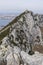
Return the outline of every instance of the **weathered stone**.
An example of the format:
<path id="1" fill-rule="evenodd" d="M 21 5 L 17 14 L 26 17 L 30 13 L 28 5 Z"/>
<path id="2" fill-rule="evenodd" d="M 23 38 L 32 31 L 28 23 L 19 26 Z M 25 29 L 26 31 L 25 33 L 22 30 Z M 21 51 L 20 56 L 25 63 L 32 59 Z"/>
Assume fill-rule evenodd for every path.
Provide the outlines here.
<path id="1" fill-rule="evenodd" d="M 9 34 L 5 37 L 3 38 L 1 42 L 2 44 L 0 46 L 0 65 L 6 65 L 7 62 L 7 65 L 43 65 L 43 54 L 37 53 L 39 52 L 34 52 L 34 55 L 31 54 L 33 54 L 32 46 L 35 44 L 41 44 L 42 42 L 42 38 L 41 31 L 39 27 L 39 23 L 38 25 L 39 21 L 39 19 L 37 18 L 39 17 L 35 17 L 38 19 L 36 22 L 36 19 L 34 21 L 33 13 L 28 11 L 26 11 L 20 16 L 18 16 L 18 18 L 16 22 L 12 25 L 11 26 L 9 32 Z M 31 55 L 29 55 L 30 53 Z M 37 21 L 38 21 L 38 22 L 37 23 Z M 29 54 L 28 55 L 28 53 L 29 53 Z"/>
<path id="2" fill-rule="evenodd" d="M 0 58 L 0 65 L 7 65 L 7 60 L 5 60 L 2 58 Z"/>
<path id="3" fill-rule="evenodd" d="M 14 54 L 14 57 L 12 53 L 10 53 L 7 57 L 7 65 L 19 65 L 20 63 L 19 56 L 18 58 L 17 54 Z"/>
<path id="4" fill-rule="evenodd" d="M 43 63 L 43 54 L 39 53 L 40 52 L 35 52 L 34 56 L 33 54 L 32 56 L 23 51 L 21 51 L 21 55 L 23 62 L 29 65 L 42 65 Z"/>

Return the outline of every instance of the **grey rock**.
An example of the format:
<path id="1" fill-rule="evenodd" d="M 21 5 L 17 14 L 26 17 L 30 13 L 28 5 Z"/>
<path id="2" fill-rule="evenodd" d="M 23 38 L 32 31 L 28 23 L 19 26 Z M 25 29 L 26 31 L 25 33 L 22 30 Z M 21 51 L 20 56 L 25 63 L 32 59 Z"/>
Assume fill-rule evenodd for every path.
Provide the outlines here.
<path id="1" fill-rule="evenodd" d="M 10 30 L 9 30 L 9 34 L 5 37 L 1 41 L 2 44 L 0 45 L 0 65 L 4 65 L 5 64 L 6 65 L 7 64 L 7 65 L 43 65 L 43 54 L 40 54 L 39 52 L 35 52 L 35 54 L 34 55 L 30 55 L 28 54 L 29 51 L 32 51 L 32 46 L 36 44 L 41 44 L 42 45 L 43 44 L 43 41 L 42 41 L 42 35 L 41 35 L 42 34 L 39 26 L 40 23 L 39 23 L 39 16 L 35 16 L 35 15 L 33 16 L 33 13 L 29 11 L 25 11 L 24 14 L 21 15 L 20 17 L 18 16 L 18 20 L 16 21 L 17 22 L 11 25 Z M 37 18 L 35 19 L 35 18 Z M 36 19 L 38 19 L 36 20 Z"/>
<path id="2" fill-rule="evenodd" d="M 6 60 L 7 58 L 7 65 L 19 65 L 20 63 L 19 56 L 18 58 L 17 54 L 14 54 L 14 56 L 11 52 L 7 57 Z"/>
<path id="3" fill-rule="evenodd" d="M 32 55 L 32 56 L 23 51 L 21 51 L 21 55 L 23 62 L 29 65 L 42 65 L 43 63 L 43 54 L 40 53 L 36 51 L 34 55 Z"/>
<path id="4" fill-rule="evenodd" d="M 7 60 L 5 60 L 2 58 L 0 58 L 0 65 L 7 65 Z"/>

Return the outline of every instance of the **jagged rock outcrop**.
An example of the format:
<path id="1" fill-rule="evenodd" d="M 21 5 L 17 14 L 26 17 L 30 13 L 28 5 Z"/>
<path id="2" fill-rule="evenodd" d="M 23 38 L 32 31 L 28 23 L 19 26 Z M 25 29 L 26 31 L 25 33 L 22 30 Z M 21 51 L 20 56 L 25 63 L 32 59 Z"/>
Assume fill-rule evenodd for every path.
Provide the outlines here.
<path id="1" fill-rule="evenodd" d="M 41 27 L 43 27 L 43 15 L 39 14 L 34 14 L 33 18 L 34 17 L 35 24 L 36 23 Z"/>
<path id="2" fill-rule="evenodd" d="M 5 48 L 2 44 L 0 47 L 0 65 L 15 65 L 13 64 L 18 65 L 20 65 L 20 49 L 18 47 L 14 46 L 14 48 L 10 47 L 9 45 L 6 47 Z"/>
<path id="3" fill-rule="evenodd" d="M 33 63 L 34 65 L 40 65 L 41 62 L 43 62 L 43 60 L 40 60 L 39 57 L 38 57 L 39 60 L 38 61 L 36 61 L 36 64 L 35 64 L 35 61 L 33 61 L 35 59 L 35 60 L 38 60 L 36 59 L 38 54 L 37 53 L 33 55 L 32 56 L 28 55 L 28 53 L 29 51 L 32 51 L 32 46 L 34 46 L 35 44 L 41 44 L 42 43 L 42 36 L 41 36 L 41 31 L 38 25 L 37 25 L 37 23 L 35 23 L 32 12 L 29 11 L 26 11 L 22 14 L 20 16 L 18 16 L 18 20 L 13 25 L 12 24 L 9 31 L 9 34 L 8 35 L 2 39 L 2 41 L 1 41 L 1 45 L 0 45 L 0 61 L 2 61 L 2 63 L 5 63 L 5 61 L 8 61 L 6 62 L 7 63 L 7 65 L 32 65 Z M 40 61 L 40 63 L 39 64 L 37 64 L 37 62 L 39 62 Z M 43 56 L 41 56 L 41 59 L 43 58 Z M 33 57 L 33 56 L 36 55 L 36 57 Z M 27 58 L 25 56 L 27 56 Z M 1 58 L 3 59 L 1 60 Z M 1 62 L 0 63 L 2 65 Z M 30 59 L 33 59 L 33 60 Z M 22 52 L 23 51 L 23 53 Z M 26 59 L 24 60 L 24 59 Z M 4 60 L 4 62 L 3 61 Z M 40 54 L 40 53 L 39 53 Z M 37 55 L 36 55 L 37 54 Z M 39 55 L 40 56 L 40 55 Z M 30 57 L 31 57 L 31 58 Z M 6 65 L 6 64 L 5 65 Z"/>
<path id="4" fill-rule="evenodd" d="M 37 26 L 37 22 L 36 24 L 34 20 L 33 21 L 33 16 L 30 12 L 26 11 L 24 15 L 23 13 L 22 15 L 14 25 L 12 25 L 11 29 L 10 27 L 11 33 L 10 31 L 9 37 L 11 38 L 11 42 L 12 40 L 15 44 L 16 42 L 16 45 L 20 47 L 20 48 L 23 47 L 22 49 L 25 49 L 26 52 L 28 50 L 25 48 L 29 48 L 29 44 L 31 43 L 32 44 L 39 43 L 37 44 L 42 43 L 42 40 L 41 31 L 38 25 Z"/>

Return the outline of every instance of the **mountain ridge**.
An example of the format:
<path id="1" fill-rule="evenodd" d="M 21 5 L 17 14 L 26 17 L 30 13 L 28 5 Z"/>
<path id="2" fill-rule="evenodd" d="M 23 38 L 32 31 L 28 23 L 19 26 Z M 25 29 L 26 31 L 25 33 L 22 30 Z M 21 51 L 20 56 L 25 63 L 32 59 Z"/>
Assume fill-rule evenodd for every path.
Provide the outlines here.
<path id="1" fill-rule="evenodd" d="M 23 12 L 19 17 L 18 15 L 10 24 L 6 26 L 7 27 L 3 29 L 0 33 L 1 37 L 0 35 L 1 42 L 0 40 L 0 65 L 7 65 L 5 64 L 10 65 L 40 65 L 38 64 L 42 65 L 43 63 L 43 45 L 42 34 L 39 23 L 39 17 L 37 14 L 35 17 L 33 13 L 29 11 L 27 11 Z"/>
<path id="2" fill-rule="evenodd" d="M 5 37 L 8 34 L 8 32 L 7 33 L 5 33 L 5 35 L 2 35 L 4 32 L 1 33 L 2 30 L 6 29 L 6 27 L 8 27 L 9 26 L 9 28 L 7 29 L 9 31 L 11 25 L 14 23 L 19 19 L 19 17 L 21 17 L 22 15 L 25 14 L 25 12 L 27 11 L 27 12 L 31 12 L 27 10 L 22 13 L 14 19 L 8 24 L 4 28 L 2 28 L 2 30 L 0 30 L 0 37 L 3 36 Z M 2 39 L 0 38 L 1 41 Z M 5 31 L 6 32 L 6 30 Z M 10 25 L 10 26 L 9 25 Z M 3 37 L 2 37 L 3 38 Z"/>
<path id="3" fill-rule="evenodd" d="M 15 18 L 7 25 L 4 28 L 2 28 L 2 30 L 0 30 L 0 37 L 3 36 L 5 37 L 7 35 L 8 32 L 5 35 L 1 35 L 8 30 L 9 31 L 10 28 L 12 24 L 13 25 L 13 23 L 14 23 L 22 16 L 27 12 L 31 13 L 34 19 L 34 15 L 32 11 L 28 11 L 28 10 L 25 11 L 19 15 Z M 43 27 L 40 27 L 43 34 Z M 1 41 L 3 37 L 2 38 L 0 38 Z M 1 33 L 1 31 L 3 31 L 3 32 Z M 7 27 L 8 27 L 8 28 Z M 7 29 L 6 29 L 7 28 Z M 6 29 L 6 30 L 5 29 Z M 4 31 L 3 30 L 4 30 Z"/>

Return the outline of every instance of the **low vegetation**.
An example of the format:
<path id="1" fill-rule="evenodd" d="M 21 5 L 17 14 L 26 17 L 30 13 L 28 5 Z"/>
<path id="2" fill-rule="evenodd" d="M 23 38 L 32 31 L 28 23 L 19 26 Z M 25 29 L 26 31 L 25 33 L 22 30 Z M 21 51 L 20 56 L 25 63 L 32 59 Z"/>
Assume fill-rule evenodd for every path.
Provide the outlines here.
<path id="1" fill-rule="evenodd" d="M 4 27 L 2 30 L 0 30 L 0 32 L 3 31 L 2 33 L 0 33 L 0 41 L 7 35 L 8 35 L 10 28 L 11 25 L 14 24 L 16 21 L 18 21 L 18 20 L 25 12 L 16 17 L 14 20 L 11 21 L 9 24 Z M 9 27 L 8 26 L 9 26 Z M 8 27 L 8 28 L 7 27 Z M 6 28 L 7 28 L 7 29 Z M 6 29 L 6 30 L 5 29 Z M 4 31 L 3 31 L 4 30 Z"/>

